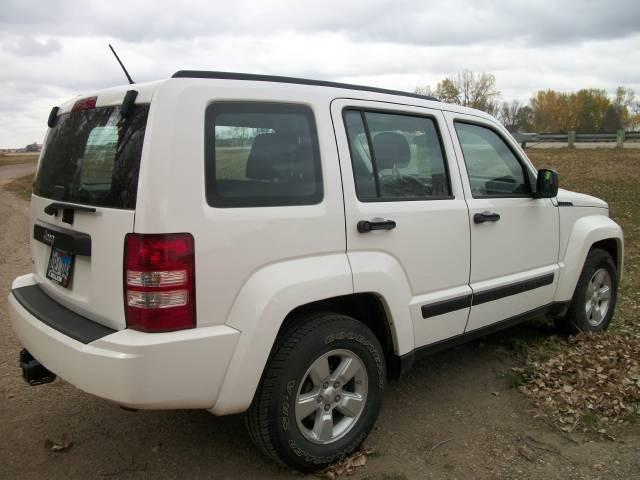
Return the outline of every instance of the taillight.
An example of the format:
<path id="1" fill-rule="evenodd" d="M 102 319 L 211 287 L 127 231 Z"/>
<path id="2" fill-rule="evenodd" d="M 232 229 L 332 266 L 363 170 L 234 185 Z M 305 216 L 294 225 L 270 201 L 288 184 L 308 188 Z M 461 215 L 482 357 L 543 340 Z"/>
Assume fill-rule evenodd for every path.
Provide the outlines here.
<path id="1" fill-rule="evenodd" d="M 124 276 L 124 296 L 126 320 L 128 328 L 149 332 L 171 331 L 196 327 L 194 239 L 191 234 L 185 233 L 175 234 L 127 234 L 125 241 Z"/>
<path id="2" fill-rule="evenodd" d="M 75 102 L 73 106 L 71 112 L 75 112 L 94 109 L 96 105 L 97 97 L 93 96 L 94 97 L 87 97 L 79 100 Z"/>

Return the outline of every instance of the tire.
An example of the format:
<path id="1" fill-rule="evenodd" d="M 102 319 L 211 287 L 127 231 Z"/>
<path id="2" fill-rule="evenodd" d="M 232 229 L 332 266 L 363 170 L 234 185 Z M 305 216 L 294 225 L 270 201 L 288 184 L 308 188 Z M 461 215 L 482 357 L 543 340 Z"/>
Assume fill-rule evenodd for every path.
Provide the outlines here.
<path id="1" fill-rule="evenodd" d="M 589 252 L 579 279 L 569 308 L 565 317 L 556 319 L 556 326 L 565 333 L 576 334 L 582 332 L 592 332 L 603 331 L 607 329 L 613 316 L 617 299 L 618 278 L 616 265 L 608 251 L 596 248 Z M 602 293 L 604 284 L 608 283 L 608 294 Z M 600 275 L 599 280 L 595 275 Z M 602 279 L 606 279 L 603 284 Z"/>
<path id="2" fill-rule="evenodd" d="M 373 427 L 380 411 L 386 379 L 386 368 L 383 350 L 374 334 L 363 324 L 348 316 L 330 313 L 314 313 L 293 319 L 293 327 L 281 334 L 275 346 L 251 406 L 245 415 L 245 422 L 251 439 L 262 452 L 279 463 L 304 472 L 315 471 L 346 457 L 362 443 Z M 346 368 L 347 373 L 344 377 L 338 374 Z M 299 405 L 297 400 L 308 400 Z M 341 380 L 348 380 L 343 386 Z"/>

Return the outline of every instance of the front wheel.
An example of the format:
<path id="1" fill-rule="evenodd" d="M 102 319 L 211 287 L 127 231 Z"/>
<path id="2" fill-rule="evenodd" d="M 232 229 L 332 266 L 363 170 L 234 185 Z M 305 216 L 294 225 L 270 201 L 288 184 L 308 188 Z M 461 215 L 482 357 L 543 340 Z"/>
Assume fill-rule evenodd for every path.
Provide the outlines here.
<path id="1" fill-rule="evenodd" d="M 556 320 L 558 327 L 567 333 L 592 332 L 606 330 L 610 324 L 614 311 L 617 298 L 618 278 L 616 266 L 610 254 L 604 250 L 596 248 L 589 252 L 577 284 L 572 301 L 566 316 Z"/>
<path id="2" fill-rule="evenodd" d="M 366 437 L 376 421 L 381 405 L 386 376 L 384 354 L 376 337 L 366 326 L 351 317 L 330 313 L 318 313 L 294 319 L 294 327 L 287 331 L 279 341 L 264 374 L 252 404 L 246 415 L 246 424 L 251 438 L 262 451 L 276 461 L 305 472 L 317 470 L 344 458 L 356 449 Z"/>

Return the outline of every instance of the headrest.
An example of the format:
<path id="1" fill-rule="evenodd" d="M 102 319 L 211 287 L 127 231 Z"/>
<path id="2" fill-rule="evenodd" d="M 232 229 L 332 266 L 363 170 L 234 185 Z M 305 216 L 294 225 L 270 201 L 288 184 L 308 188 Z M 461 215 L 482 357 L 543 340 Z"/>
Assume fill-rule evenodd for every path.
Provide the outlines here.
<path id="1" fill-rule="evenodd" d="M 291 171 L 291 163 L 293 155 L 297 147 L 297 139 L 291 135 L 272 133 L 264 133 L 256 136 L 253 142 L 251 150 L 247 161 L 245 174 L 248 179 L 265 180 L 271 180 L 285 178 L 287 174 Z"/>
<path id="2" fill-rule="evenodd" d="M 405 137 L 401 134 L 393 132 L 383 132 L 374 136 L 373 141 L 373 147 L 376 162 L 378 170 L 387 169 L 391 169 L 395 166 L 401 168 L 408 166 L 410 159 L 410 147 L 408 142 Z"/>

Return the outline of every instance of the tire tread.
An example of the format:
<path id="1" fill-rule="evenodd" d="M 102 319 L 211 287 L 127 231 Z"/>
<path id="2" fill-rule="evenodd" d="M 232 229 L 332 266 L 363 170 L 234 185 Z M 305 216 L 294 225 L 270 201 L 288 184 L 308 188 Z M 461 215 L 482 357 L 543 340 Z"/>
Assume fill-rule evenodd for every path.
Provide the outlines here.
<path id="1" fill-rule="evenodd" d="M 245 424 L 251 439 L 262 453 L 282 466 L 288 466 L 279 455 L 272 439 L 269 427 L 270 418 L 268 414 L 268 410 L 278 385 L 276 381 L 292 351 L 303 338 L 323 326 L 349 318 L 339 314 L 323 312 L 314 312 L 309 314 L 304 314 L 299 317 L 280 334 L 274 347 L 274 351 L 268 361 L 262 378 L 251 405 L 245 414 Z"/>
<path id="2" fill-rule="evenodd" d="M 593 248 L 587 256 L 582 270 L 577 282 L 576 287 L 569 309 L 564 317 L 555 319 L 556 328 L 562 332 L 568 334 L 577 334 L 584 331 L 592 331 L 581 326 L 581 312 L 578 310 L 582 308 L 582 295 L 583 285 L 588 281 L 591 270 L 605 263 L 609 264 L 614 274 L 613 282 L 612 303 L 608 314 L 609 318 L 600 329 L 606 331 L 613 315 L 616 303 L 618 282 L 617 275 L 617 270 L 612 257 L 607 251 L 599 248 Z"/>

